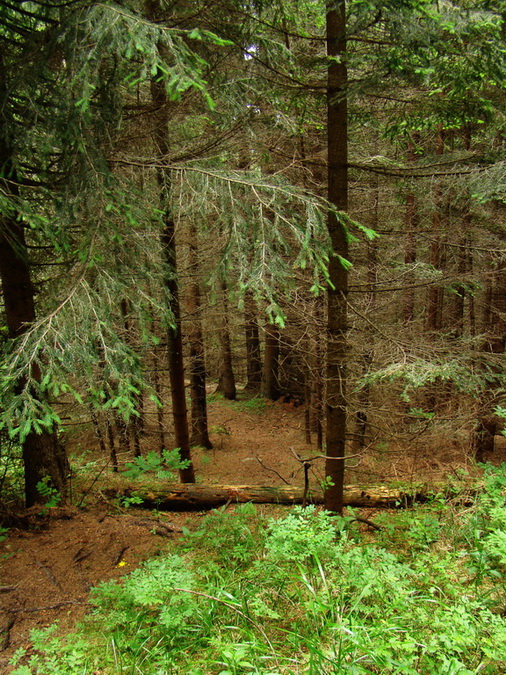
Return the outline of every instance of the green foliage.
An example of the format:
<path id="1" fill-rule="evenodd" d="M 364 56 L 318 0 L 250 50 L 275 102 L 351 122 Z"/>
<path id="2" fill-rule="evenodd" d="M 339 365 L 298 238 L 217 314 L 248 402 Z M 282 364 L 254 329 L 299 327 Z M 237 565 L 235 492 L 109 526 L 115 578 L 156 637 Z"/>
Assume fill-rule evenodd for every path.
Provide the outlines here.
<path id="1" fill-rule="evenodd" d="M 211 558 L 223 564 L 228 560 L 232 561 L 237 565 L 251 561 L 261 545 L 262 538 L 261 527 L 263 522 L 253 504 L 248 503 L 237 505 L 232 516 L 223 508 L 213 511 L 195 531 L 184 530 L 185 540 L 185 546 L 188 550 L 201 551 L 206 559 Z"/>
<path id="2" fill-rule="evenodd" d="M 234 408 L 247 413 L 260 414 L 264 412 L 267 405 L 268 405 L 267 400 L 261 397 L 255 397 L 248 400 L 239 400 L 234 403 Z"/>
<path id="3" fill-rule="evenodd" d="M 126 464 L 126 469 L 121 473 L 127 478 L 135 480 L 143 476 L 147 473 L 153 473 L 157 479 L 170 481 L 175 479 L 174 471 L 181 469 L 187 468 L 192 462 L 180 459 L 179 448 L 171 450 L 165 450 L 160 454 L 152 451 L 142 456 L 136 457 L 133 461 Z"/>
<path id="4" fill-rule="evenodd" d="M 349 541 L 342 531 L 346 524 L 319 510 L 296 508 L 282 518 L 265 523 L 252 505 L 239 506 L 235 512 L 220 510 L 209 514 L 194 532 L 186 532 L 183 544 L 186 555 L 168 553 L 143 565 L 121 581 L 102 584 L 93 593 L 94 614 L 87 619 L 77 637 L 58 638 L 38 632 L 34 636 L 38 653 L 22 666 L 23 654 L 16 655 L 17 675 L 52 672 L 73 675 L 98 668 L 108 674 L 124 672 L 168 673 L 172 675 L 275 674 L 339 675 L 350 672 L 356 675 L 391 674 L 466 675 L 481 672 L 491 675 L 502 675 L 506 667 L 506 621 L 502 615 L 506 600 L 504 546 L 506 470 L 488 470 L 475 507 L 455 512 L 453 505 L 437 497 L 428 505 L 383 515 L 384 528 L 374 543 L 364 536 L 358 543 Z M 482 574 L 478 577 L 472 568 L 477 550 L 483 552 Z"/>
<path id="5" fill-rule="evenodd" d="M 6 438 L 3 433 L 0 437 L 0 491 L 3 498 L 7 501 L 11 500 L 15 502 L 22 499 L 23 491 L 23 480 L 24 476 L 21 449 L 13 440 Z"/>
<path id="6" fill-rule="evenodd" d="M 487 368 L 477 371 L 475 362 L 469 357 L 463 356 L 451 358 L 449 354 L 447 359 L 436 358 L 430 361 L 418 358 L 397 363 L 392 363 L 367 375 L 361 379 L 358 388 L 380 382 L 398 382 L 403 386 L 400 395 L 403 401 L 409 402 L 412 395 L 421 388 L 439 383 L 450 382 L 458 392 L 467 394 L 476 398 L 492 384 L 502 380 L 502 375 Z M 419 418 L 420 409 L 414 409 Z"/>
<path id="7" fill-rule="evenodd" d="M 41 496 L 45 498 L 45 502 L 44 507 L 45 510 L 54 507 L 58 506 L 61 501 L 61 495 L 59 491 L 50 484 L 50 478 L 46 477 L 43 480 L 38 482 L 36 486 L 37 490 Z"/>
<path id="8" fill-rule="evenodd" d="M 266 549 L 270 558 L 280 561 L 300 562 L 313 556 L 321 560 L 331 558 L 336 552 L 336 522 L 337 518 L 324 511 L 316 511 L 315 506 L 302 507 L 296 506 L 290 514 L 282 519 L 269 521 L 266 544 Z"/>

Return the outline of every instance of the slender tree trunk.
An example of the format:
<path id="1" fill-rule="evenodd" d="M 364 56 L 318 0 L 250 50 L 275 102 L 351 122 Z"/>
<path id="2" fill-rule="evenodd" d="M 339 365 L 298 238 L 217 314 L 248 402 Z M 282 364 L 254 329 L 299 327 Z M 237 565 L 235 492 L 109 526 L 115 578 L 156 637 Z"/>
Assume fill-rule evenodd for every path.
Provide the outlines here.
<path id="1" fill-rule="evenodd" d="M 326 359 L 325 354 L 325 340 L 326 322 L 324 302 L 323 296 L 314 298 L 312 306 L 312 326 L 310 330 L 310 373 L 311 381 L 310 404 L 310 427 L 311 431 L 316 432 L 316 445 L 318 450 L 323 450 L 324 394 L 325 366 Z"/>
<path id="2" fill-rule="evenodd" d="M 157 425 L 158 446 L 159 454 L 162 455 L 163 451 L 167 449 L 165 435 L 164 410 L 163 404 L 164 398 L 160 377 L 159 358 L 154 350 L 152 355 L 153 365 L 153 387 L 157 398 L 159 402 L 156 407 Z"/>
<path id="3" fill-rule="evenodd" d="M 470 233 L 472 220 L 470 208 L 471 204 L 471 197 L 469 194 L 465 201 L 462 216 L 459 241 L 459 248 L 457 252 L 457 272 L 459 279 L 458 283 L 454 286 L 454 295 L 452 305 L 450 311 L 450 327 L 451 333 L 454 338 L 459 338 L 464 334 L 465 312 L 466 287 L 462 280 L 465 274 L 470 272 L 469 267 Z M 471 134 L 469 128 L 464 131 L 464 148 L 469 151 L 471 146 Z"/>
<path id="4" fill-rule="evenodd" d="M 218 385 L 216 391 L 222 394 L 227 400 L 235 400 L 236 396 L 236 387 L 232 359 L 232 355 L 228 311 L 228 289 L 226 281 L 223 278 L 220 283 L 220 287 L 222 303 L 221 328 L 219 334 L 219 338 L 221 354 L 220 371 Z"/>
<path id="5" fill-rule="evenodd" d="M 276 325 L 268 323 L 265 328 L 265 336 L 264 359 L 262 375 L 261 392 L 262 396 L 271 400 L 276 400 L 280 396 L 279 383 L 279 329 Z"/>
<path id="6" fill-rule="evenodd" d="M 411 267 L 415 265 L 417 255 L 416 244 L 416 234 L 418 227 L 418 219 L 416 198 L 414 192 L 410 190 L 406 197 L 406 202 L 405 223 L 406 233 L 404 259 L 404 263 Z M 404 304 L 403 311 L 405 324 L 409 324 L 414 320 L 415 312 L 415 288 L 407 288 L 404 293 Z M 414 162 L 415 158 L 415 143 L 418 142 L 419 134 L 413 134 L 408 146 L 407 157 L 408 164 Z"/>
<path id="7" fill-rule="evenodd" d="M 90 412 L 91 418 L 101 453 L 105 457 L 107 450 L 104 438 L 99 419 L 95 410 L 93 407 L 90 407 Z"/>
<path id="8" fill-rule="evenodd" d="M 0 218 L 0 274 L 5 315 L 9 338 L 15 340 L 23 335 L 36 319 L 34 293 L 25 237 L 24 226 L 15 213 L 4 212 Z M 25 488 L 25 500 L 28 507 L 44 499 L 37 489 L 37 484 L 45 478 L 49 478 L 53 487 L 65 496 L 69 466 L 63 445 L 59 442 L 56 432 L 44 431 L 40 433 L 30 432 L 23 441 L 22 446 Z M 2 55 L 0 52 L 0 189 L 5 197 L 18 198 L 17 177 L 13 164 L 5 111 L 9 94 L 7 86 Z M 35 382 L 41 382 L 41 373 L 38 365 L 34 363 L 31 367 L 31 376 Z M 26 381 L 20 381 L 17 386 L 19 392 L 24 388 Z"/>
<path id="9" fill-rule="evenodd" d="M 125 441 L 128 446 L 128 450 L 130 450 L 130 436 L 132 436 L 134 448 L 134 456 L 137 457 L 141 456 L 141 436 L 144 430 L 145 423 L 144 418 L 144 403 L 142 391 L 135 395 L 135 413 L 125 425 Z M 121 313 L 123 320 L 123 324 L 125 332 L 125 339 L 126 343 L 132 346 L 134 342 L 132 331 L 132 325 L 129 316 L 129 308 L 127 300 L 123 299 L 120 304 Z"/>
<path id="10" fill-rule="evenodd" d="M 257 393 L 260 391 L 262 375 L 262 365 L 260 345 L 259 329 L 257 319 L 257 311 L 256 304 L 251 293 L 246 293 L 244 310 L 245 324 L 246 365 L 247 377 L 247 382 L 245 388 L 248 392 Z"/>
<path id="11" fill-rule="evenodd" d="M 326 437 L 326 456 L 338 459 L 327 459 L 325 467 L 326 475 L 332 483 L 325 488 L 325 507 L 330 511 L 342 512 L 345 463 L 346 417 L 346 372 L 348 349 L 347 297 L 348 293 L 348 273 L 341 260 L 349 258 L 347 231 L 336 214 L 332 209 L 328 215 L 328 230 L 334 254 L 330 259 L 329 267 L 327 372 L 327 388 L 326 411 L 327 426 Z M 328 200 L 337 210 L 346 211 L 348 207 L 348 161 L 346 33 L 346 5 L 343 0 L 336 2 L 330 0 L 327 4 L 326 26 L 327 54 L 329 58 L 327 93 L 328 177 Z"/>
<path id="12" fill-rule="evenodd" d="M 497 419 L 493 412 L 494 408 L 499 402 L 497 389 L 501 388 L 503 373 L 502 357 L 506 344 L 506 257 L 502 257 L 498 263 L 489 297 L 491 305 L 483 315 L 489 324 L 483 326 L 486 339 L 483 350 L 488 356 L 486 366 L 490 379 L 490 373 L 495 373 L 495 381 L 489 380 L 489 384 L 480 401 L 480 409 L 472 438 L 472 443 L 477 461 L 484 461 L 485 454 L 494 450 L 494 438 L 497 431 Z"/>
<path id="13" fill-rule="evenodd" d="M 442 205 L 441 192 L 438 187 L 435 192 L 434 201 L 434 207 L 435 209 L 432 220 L 432 239 L 430 247 L 430 263 L 434 269 L 440 269 L 442 261 L 441 224 L 441 213 Z M 437 282 L 429 286 L 427 297 L 427 329 L 430 331 L 438 331 L 441 327 L 441 319 L 442 290 Z M 439 126 L 437 141 L 436 155 L 442 155 L 444 150 L 444 138 L 442 125 Z"/>
<path id="14" fill-rule="evenodd" d="M 106 419 L 105 423 L 106 427 L 106 431 L 109 447 L 110 460 L 113 472 L 117 473 L 119 469 L 117 453 L 115 443 L 115 439 L 112 421 L 111 422 L 109 410 L 106 414 Z"/>
<path id="15" fill-rule="evenodd" d="M 167 345 L 175 444 L 179 451 L 181 459 L 190 461 L 190 466 L 179 471 L 181 483 L 195 482 L 194 470 L 191 458 L 185 385 L 184 376 L 183 347 L 182 341 L 176 242 L 175 235 L 175 225 L 170 206 L 170 197 L 171 183 L 170 170 L 163 167 L 169 156 L 168 127 L 168 100 L 164 82 L 160 72 L 151 82 L 151 90 L 153 103 L 157 111 L 157 122 L 153 135 L 160 164 L 157 170 L 157 177 L 160 194 L 160 209 L 162 213 L 163 227 L 161 234 L 161 245 L 162 259 L 166 270 L 164 281 L 166 291 L 170 301 L 172 321 L 167 330 Z"/>
<path id="16" fill-rule="evenodd" d="M 356 423 L 354 439 L 354 450 L 360 451 L 364 448 L 367 434 L 368 410 L 370 406 L 371 385 L 366 383 L 358 392 L 358 409 L 356 415 Z M 373 314 L 376 304 L 376 292 L 378 277 L 378 244 L 377 239 L 367 242 L 367 272 L 368 290 L 365 296 L 366 311 Z M 371 228 L 376 230 L 378 226 L 379 204 L 379 183 L 377 175 L 371 188 L 373 200 L 370 223 Z M 362 375 L 365 376 L 370 371 L 374 354 L 374 338 L 370 335 L 363 358 Z"/>
<path id="17" fill-rule="evenodd" d="M 206 378 L 205 353 L 202 329 L 200 290 L 199 282 L 198 239 L 197 229 L 192 221 L 190 227 L 189 262 L 190 266 L 191 280 L 189 286 L 189 296 L 188 309 L 190 316 L 190 324 L 188 334 L 188 338 L 190 349 L 190 361 L 191 405 L 191 444 L 209 449 L 213 448 L 209 437 L 208 428 Z"/>

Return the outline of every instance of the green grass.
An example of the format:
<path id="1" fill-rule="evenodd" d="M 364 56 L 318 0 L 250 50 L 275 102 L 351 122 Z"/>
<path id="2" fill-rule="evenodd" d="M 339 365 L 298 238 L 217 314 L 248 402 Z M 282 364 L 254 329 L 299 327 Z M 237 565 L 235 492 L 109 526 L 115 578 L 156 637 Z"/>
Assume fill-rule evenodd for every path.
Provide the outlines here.
<path id="1" fill-rule="evenodd" d="M 506 469 L 487 471 L 473 507 L 438 499 L 410 510 L 381 513 L 376 519 L 384 528 L 379 532 L 361 532 L 351 518 L 337 518 L 311 508 L 295 507 L 276 520 L 266 518 L 251 504 L 240 506 L 233 512 L 218 510 L 206 516 L 195 531 L 189 531 L 164 554 L 152 559 L 120 582 L 105 582 L 92 592 L 93 611 L 74 634 L 56 638 L 54 630 L 34 632 L 35 656 L 17 655 L 16 675 L 40 674 L 141 673 L 148 675 L 359 675 L 371 674 L 434 675 L 503 675 L 506 670 Z"/>

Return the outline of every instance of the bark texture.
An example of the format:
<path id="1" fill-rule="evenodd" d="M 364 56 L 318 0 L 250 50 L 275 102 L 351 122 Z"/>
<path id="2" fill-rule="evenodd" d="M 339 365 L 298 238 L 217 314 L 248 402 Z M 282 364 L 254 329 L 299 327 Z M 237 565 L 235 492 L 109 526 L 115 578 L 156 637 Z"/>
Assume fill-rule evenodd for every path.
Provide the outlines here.
<path id="1" fill-rule="evenodd" d="M 162 492 L 135 488 L 135 494 L 143 499 L 142 507 L 153 507 L 166 510 L 185 510 L 213 508 L 229 503 L 243 503 L 250 502 L 257 503 L 302 504 L 304 495 L 304 487 L 282 486 L 277 487 L 252 485 L 199 485 L 175 485 Z M 423 490 L 404 491 L 382 485 L 366 486 L 343 486 L 343 505 L 359 507 L 395 507 L 408 504 L 418 499 L 422 500 L 427 497 L 427 492 Z M 325 498 L 320 489 L 308 492 L 308 503 L 322 504 Z M 128 490 L 122 494 L 129 496 Z"/>
<path id="2" fill-rule="evenodd" d="M 21 337 L 36 319 L 35 296 L 23 224 L 14 210 L 0 217 L 0 274 L 5 315 L 9 338 L 15 340 Z M 44 431 L 39 434 L 32 432 L 23 441 L 22 453 L 24 466 L 25 498 L 27 507 L 44 500 L 37 488 L 37 484 L 45 478 L 49 478 L 52 486 L 64 496 L 69 468 L 63 445 L 59 441 L 55 432 Z M 6 114 L 9 104 L 9 94 L 3 56 L 0 52 L 0 189 L 5 196 L 9 197 L 15 202 L 19 195 L 18 180 L 13 164 L 13 150 L 10 144 L 10 136 Z M 31 378 L 37 382 L 41 382 L 41 370 L 34 362 L 31 367 Z M 26 380 L 17 382 L 17 388 L 20 392 L 26 386 Z"/>
<path id="3" fill-rule="evenodd" d="M 219 334 L 221 357 L 220 369 L 218 385 L 216 391 L 222 394 L 228 400 L 236 400 L 236 388 L 235 377 L 233 369 L 232 354 L 228 311 L 228 287 L 226 282 L 223 278 L 220 283 L 220 287 L 222 302 L 221 326 Z"/>
<path id="4" fill-rule="evenodd" d="M 190 315 L 190 324 L 188 334 L 190 349 L 190 376 L 191 398 L 191 444 L 209 449 L 213 448 L 208 431 L 205 352 L 202 328 L 200 290 L 198 271 L 199 267 L 198 260 L 198 234 L 195 226 L 192 222 L 190 229 L 189 259 L 191 270 L 191 277 L 189 293 L 188 311 Z"/>
<path id="5" fill-rule="evenodd" d="M 160 238 L 162 258 L 166 270 L 164 282 L 167 295 L 169 299 L 172 316 L 172 321 L 167 330 L 167 347 L 175 443 L 179 450 L 181 459 L 189 461 L 189 466 L 179 471 L 180 478 L 183 483 L 191 483 L 195 481 L 194 469 L 191 459 L 184 372 L 183 352 L 177 259 L 177 252 L 175 234 L 175 225 L 170 206 L 170 192 L 171 182 L 169 169 L 164 168 L 163 163 L 167 161 L 170 149 L 168 136 L 169 120 L 167 95 L 162 77 L 155 77 L 151 83 L 152 100 L 157 113 L 156 124 L 153 135 L 160 163 L 157 170 L 157 178 L 160 195 L 160 209 L 162 213 L 163 227 Z"/>
<path id="6" fill-rule="evenodd" d="M 265 337 L 264 358 L 261 387 L 261 393 L 263 397 L 272 400 L 276 400 L 280 396 L 279 379 L 279 353 L 280 349 L 279 340 L 279 330 L 277 326 L 269 323 L 265 328 Z"/>
<path id="7" fill-rule="evenodd" d="M 332 484 L 325 489 L 325 508 L 338 513 L 342 511 L 345 463 L 346 417 L 346 407 L 347 322 L 348 273 L 341 260 L 349 258 L 347 233 L 343 224 L 335 211 L 331 210 L 328 215 L 328 229 L 334 254 L 330 259 L 329 268 L 328 313 L 327 381 L 326 416 L 327 423 L 326 436 L 326 455 L 337 459 L 327 459 L 325 471 Z M 346 211 L 348 207 L 348 152 L 346 37 L 346 9 L 344 1 L 336 2 L 328 2 L 326 19 L 328 67 L 327 102 L 328 163 L 328 200 L 338 211 Z"/>

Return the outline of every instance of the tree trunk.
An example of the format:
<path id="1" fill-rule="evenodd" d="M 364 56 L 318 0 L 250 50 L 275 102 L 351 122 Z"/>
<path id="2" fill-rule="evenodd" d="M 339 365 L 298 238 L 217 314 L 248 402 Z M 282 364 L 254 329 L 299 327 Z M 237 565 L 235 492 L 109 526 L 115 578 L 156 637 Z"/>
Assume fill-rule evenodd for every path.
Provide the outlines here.
<path id="1" fill-rule="evenodd" d="M 244 316 L 245 320 L 246 369 L 247 375 L 247 382 L 245 388 L 248 392 L 257 393 L 260 391 L 262 375 L 262 366 L 260 345 L 259 330 L 257 319 L 257 311 L 255 302 L 251 293 L 247 292 L 245 298 Z"/>
<path id="2" fill-rule="evenodd" d="M 158 448 L 160 456 L 167 449 L 165 435 L 164 411 L 163 400 L 164 402 L 164 397 L 162 389 L 162 384 L 160 380 L 160 372 L 158 355 L 154 349 L 152 353 L 153 369 L 153 386 L 158 402 L 156 406 L 157 426 Z"/>
<path id="3" fill-rule="evenodd" d="M 4 211 L 4 215 L 0 217 L 0 271 L 4 308 L 9 338 L 15 340 L 23 335 L 36 319 L 34 293 L 25 237 L 24 226 L 15 213 Z M 22 442 L 22 453 L 24 468 L 25 494 L 26 507 L 30 507 L 44 499 L 38 491 L 37 484 L 45 478 L 49 478 L 54 489 L 65 495 L 69 467 L 64 448 L 57 438 L 56 432 L 44 431 L 39 434 L 31 431 Z M 8 91 L 2 55 L 0 52 L 0 189 L 5 197 L 15 199 L 19 196 L 17 176 L 12 161 L 12 150 L 9 143 L 9 133 L 5 110 L 8 106 Z M 38 365 L 34 363 L 31 367 L 31 376 L 35 382 L 41 382 L 41 373 Z M 18 381 L 17 386 L 18 393 L 24 388 L 26 381 Z"/>
<path id="4" fill-rule="evenodd" d="M 462 224 L 460 229 L 459 246 L 457 253 L 457 272 L 459 280 L 454 287 L 454 295 L 452 305 L 450 309 L 449 326 L 452 337 L 457 338 L 462 337 L 464 333 L 465 311 L 466 287 L 463 281 L 464 276 L 470 271 L 469 267 L 470 233 L 472 220 L 470 208 L 471 206 L 471 196 L 469 193 L 464 202 L 462 216 Z M 471 133 L 469 129 L 464 130 L 464 147 L 469 152 L 471 145 Z"/>
<path id="5" fill-rule="evenodd" d="M 159 165 L 157 169 L 157 178 L 160 194 L 160 209 L 162 213 L 163 227 L 160 238 L 162 258 L 165 269 L 164 285 L 169 298 L 172 321 L 167 330 L 167 345 L 175 444 L 179 451 L 181 459 L 190 461 L 189 467 L 179 470 L 180 480 L 184 483 L 193 483 L 195 479 L 194 470 L 191 458 L 184 374 L 183 351 L 181 327 L 181 315 L 179 297 L 179 287 L 175 230 L 175 225 L 170 206 L 170 189 L 171 185 L 170 170 L 162 166 L 169 156 L 168 129 L 168 100 L 162 73 L 157 73 L 151 84 L 152 99 L 158 117 L 153 136 L 158 153 Z"/>
<path id="6" fill-rule="evenodd" d="M 221 296 L 222 300 L 222 313 L 221 328 L 219 334 L 219 338 L 221 353 L 220 371 L 218 385 L 216 391 L 222 394 L 227 400 L 235 400 L 236 396 L 236 389 L 235 378 L 233 370 L 232 356 L 228 312 L 228 288 L 225 280 L 223 278 L 220 283 Z"/>
<path id="7" fill-rule="evenodd" d="M 325 366 L 325 339 L 326 323 L 324 301 L 324 296 L 312 298 L 311 319 L 309 331 L 309 366 L 310 388 L 310 430 L 316 433 L 316 447 L 321 451 L 323 447 L 323 421 Z"/>
<path id="8" fill-rule="evenodd" d="M 199 268 L 198 253 L 198 233 L 193 221 L 190 226 L 189 262 L 191 278 L 189 292 L 188 311 L 190 315 L 190 324 L 188 334 L 188 338 L 190 349 L 190 370 L 191 408 L 191 444 L 209 449 L 213 448 L 209 437 L 208 428 L 206 378 L 205 355 L 202 327 L 199 277 L 198 272 Z"/>
<path id="9" fill-rule="evenodd" d="M 122 495 L 127 496 L 133 492 L 143 500 L 142 508 L 150 507 L 165 510 L 198 510 L 206 508 L 213 508 L 230 503 L 269 503 L 290 505 L 303 503 L 304 488 L 291 486 L 229 485 L 175 485 L 162 492 L 149 491 L 138 488 L 123 491 Z M 364 486 L 343 486 L 343 505 L 358 507 L 395 507 L 408 505 L 417 500 L 423 501 L 430 497 L 431 492 L 418 489 L 404 491 L 382 485 Z M 321 489 L 309 490 L 308 502 L 318 504 L 324 503 Z M 110 490 L 105 493 L 112 498 L 119 496 L 116 491 Z"/>
<path id="10" fill-rule="evenodd" d="M 141 457 L 141 437 L 144 431 L 145 426 L 144 413 L 144 402 L 142 391 L 135 395 L 135 412 L 125 425 L 125 441 L 130 451 L 130 436 L 132 437 L 134 446 L 134 457 Z M 132 325 L 129 316 L 129 305 L 127 300 L 123 299 L 120 304 L 121 313 L 123 320 L 123 325 L 125 332 L 125 342 L 133 348 L 134 342 L 132 331 Z"/>
<path id="11" fill-rule="evenodd" d="M 487 389 L 483 393 L 476 425 L 471 439 L 477 461 L 484 461 L 485 454 L 494 450 L 494 437 L 497 431 L 498 420 L 493 413 L 494 407 L 500 402 L 497 397 L 497 390 L 502 387 L 503 369 L 502 357 L 506 344 L 506 256 L 498 262 L 489 296 L 490 306 L 485 309 L 484 316 L 489 323 L 483 327 L 486 338 L 482 351 L 490 356 L 484 364 L 489 376 Z M 489 380 L 492 372 L 496 376 L 494 381 Z"/>
<path id="12" fill-rule="evenodd" d="M 370 407 L 371 385 L 367 383 L 360 388 L 357 396 L 358 400 L 355 431 L 353 442 L 354 450 L 360 452 L 365 446 L 368 422 L 368 411 Z M 378 277 L 378 243 L 376 238 L 367 243 L 367 274 L 368 288 L 365 297 L 366 311 L 373 314 L 376 306 L 376 292 Z M 373 199 L 371 211 L 370 225 L 372 229 L 377 230 L 378 226 L 379 206 L 379 178 L 375 176 L 371 191 Z M 367 347 L 363 356 L 362 377 L 370 373 L 374 355 L 374 336 L 370 335 L 367 343 Z"/>
<path id="13" fill-rule="evenodd" d="M 279 328 L 273 324 L 267 323 L 265 329 L 265 337 L 264 358 L 261 387 L 261 393 L 263 397 L 272 400 L 276 400 L 280 396 L 279 383 Z"/>
<path id="14" fill-rule="evenodd" d="M 441 219 L 442 201 L 440 188 L 436 188 L 434 199 L 434 207 L 435 209 L 432 220 L 432 239 L 430 247 L 430 263 L 434 269 L 438 270 L 442 267 Z M 442 301 L 442 290 L 438 281 L 436 281 L 429 287 L 427 297 L 427 329 L 433 332 L 441 329 Z M 442 126 L 440 124 L 438 132 L 436 154 L 438 156 L 442 155 L 444 150 L 444 138 Z"/>
<path id="15" fill-rule="evenodd" d="M 332 484 L 326 485 L 325 494 L 325 507 L 330 511 L 342 512 L 345 462 L 346 416 L 346 372 L 348 345 L 347 324 L 348 273 L 341 261 L 349 258 L 347 231 L 334 210 L 330 210 L 328 216 L 328 230 L 334 254 L 330 257 L 329 268 L 327 345 L 326 456 L 338 458 L 326 460 L 325 472 Z M 348 206 L 347 77 L 346 50 L 346 8 L 345 1 L 328 1 L 326 19 L 327 53 L 329 58 L 327 92 L 328 178 L 328 200 L 337 210 L 346 211 Z"/>
<path id="16" fill-rule="evenodd" d="M 404 257 L 404 263 L 408 266 L 413 267 L 416 261 L 416 234 L 418 227 L 418 219 L 416 199 L 414 192 L 410 191 L 406 197 L 405 227 L 406 233 Z M 409 324 L 414 320 L 415 312 L 415 289 L 413 287 L 405 289 L 404 296 L 403 318 L 405 324 Z M 412 138 L 409 142 L 407 156 L 408 163 L 414 162 L 415 158 L 415 143 L 418 142 L 419 134 L 412 134 Z"/>

